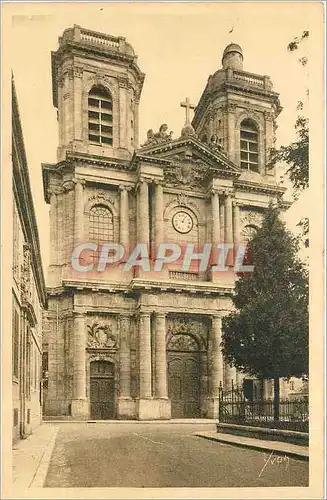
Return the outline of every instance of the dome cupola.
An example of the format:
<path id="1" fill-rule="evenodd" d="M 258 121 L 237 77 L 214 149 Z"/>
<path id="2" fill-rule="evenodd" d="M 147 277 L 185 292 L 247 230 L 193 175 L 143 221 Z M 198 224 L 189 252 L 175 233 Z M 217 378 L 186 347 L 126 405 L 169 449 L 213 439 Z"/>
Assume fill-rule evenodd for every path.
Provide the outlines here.
<path id="1" fill-rule="evenodd" d="M 243 68 L 243 54 L 242 49 L 238 44 L 230 43 L 225 49 L 223 54 L 222 61 L 223 69 L 231 68 L 237 70 L 242 70 Z"/>

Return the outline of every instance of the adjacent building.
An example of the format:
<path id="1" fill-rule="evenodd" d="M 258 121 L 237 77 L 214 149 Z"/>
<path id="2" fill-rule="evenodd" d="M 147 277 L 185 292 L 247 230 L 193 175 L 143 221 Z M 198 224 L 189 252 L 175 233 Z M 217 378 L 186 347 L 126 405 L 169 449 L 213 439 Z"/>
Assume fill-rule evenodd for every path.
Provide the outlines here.
<path id="1" fill-rule="evenodd" d="M 139 145 L 139 105 L 145 76 L 139 68 L 135 51 L 126 40 L 75 26 L 64 31 L 57 50 L 52 53 L 53 103 L 58 112 L 59 139 L 57 164 L 43 164 L 44 196 L 50 207 L 50 227 L 49 308 L 45 316 L 43 346 L 48 382 L 45 404 L 45 415 L 71 417 L 77 419 L 154 419 L 216 417 L 219 385 L 227 388 L 240 383 L 244 376 L 224 362 L 220 348 L 222 318 L 231 311 L 235 277 L 233 272 L 214 273 L 211 269 L 202 270 L 196 265 L 186 271 L 175 263 L 164 265 L 161 271 L 149 272 L 137 266 L 127 270 L 125 264 L 131 249 L 141 242 L 150 250 L 150 265 L 160 243 L 193 244 L 198 249 L 208 242 L 216 245 L 221 242 L 237 245 L 248 240 L 259 225 L 270 200 L 280 201 L 285 190 L 276 183 L 275 169 L 267 169 L 269 150 L 274 145 L 277 118 L 282 108 L 269 76 L 250 73 L 243 68 L 242 48 L 235 44 L 227 46 L 222 56 L 222 67 L 210 76 L 191 121 L 189 112 L 193 107 L 187 98 L 182 105 L 186 111 L 185 126 L 175 139 L 164 123 L 157 133 L 150 129 L 143 145 Z M 127 250 L 119 265 L 109 266 L 103 271 L 76 271 L 72 265 L 72 253 L 78 245 L 90 242 L 96 245 L 92 256 L 96 260 L 102 243 L 121 243 Z"/>
<path id="2" fill-rule="evenodd" d="M 34 428 L 40 424 L 42 416 L 42 325 L 43 311 L 47 305 L 45 284 L 40 253 L 39 241 L 26 156 L 14 80 L 12 80 L 12 156 L 13 178 L 13 243 L 12 288 L 12 387 L 13 409 L 13 440 L 26 437 Z"/>

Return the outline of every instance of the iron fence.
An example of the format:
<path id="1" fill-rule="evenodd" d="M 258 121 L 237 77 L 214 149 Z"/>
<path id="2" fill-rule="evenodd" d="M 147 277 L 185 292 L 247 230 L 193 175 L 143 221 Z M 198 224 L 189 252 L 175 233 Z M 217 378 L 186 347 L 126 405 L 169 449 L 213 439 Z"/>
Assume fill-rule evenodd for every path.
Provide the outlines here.
<path id="1" fill-rule="evenodd" d="M 274 420 L 274 404 L 273 400 L 260 400 L 256 401 L 247 399 L 244 395 L 243 389 L 238 387 L 226 392 L 220 388 L 219 397 L 219 421 L 225 423 L 263 427 L 276 428 L 308 432 L 309 424 L 308 399 L 288 400 L 281 400 L 279 403 L 279 420 Z"/>

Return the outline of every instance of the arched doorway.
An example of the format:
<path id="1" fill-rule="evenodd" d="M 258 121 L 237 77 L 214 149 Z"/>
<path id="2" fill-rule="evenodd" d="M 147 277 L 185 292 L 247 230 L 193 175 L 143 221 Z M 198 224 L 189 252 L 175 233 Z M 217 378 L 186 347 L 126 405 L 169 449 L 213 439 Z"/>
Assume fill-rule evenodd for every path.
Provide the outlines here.
<path id="1" fill-rule="evenodd" d="M 179 334 L 171 336 L 167 346 L 168 376 L 168 394 L 171 401 L 171 412 L 172 418 L 197 418 L 201 416 L 200 411 L 200 377 L 201 373 L 200 362 L 200 351 L 197 341 L 191 336 L 187 334 Z"/>
<path id="2" fill-rule="evenodd" d="M 115 393 L 114 386 L 114 364 L 108 361 L 92 361 L 90 364 L 90 415 L 93 420 L 102 420 L 115 418 L 115 404 L 114 397 Z"/>

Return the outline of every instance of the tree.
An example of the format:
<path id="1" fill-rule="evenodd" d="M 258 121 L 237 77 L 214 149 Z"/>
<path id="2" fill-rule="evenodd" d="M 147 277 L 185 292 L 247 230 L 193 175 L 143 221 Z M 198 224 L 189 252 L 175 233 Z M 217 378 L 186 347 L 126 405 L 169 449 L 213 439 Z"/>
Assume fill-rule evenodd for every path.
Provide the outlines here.
<path id="1" fill-rule="evenodd" d="M 306 269 L 297 257 L 298 241 L 287 229 L 279 217 L 279 209 L 270 204 L 262 224 L 250 243 L 251 257 L 254 268 L 252 273 L 243 273 L 236 283 L 233 301 L 236 311 L 223 319 L 223 329 L 222 348 L 225 359 L 239 370 L 264 379 L 274 379 L 274 419 L 279 420 L 279 379 L 284 377 L 301 376 L 308 373 L 308 277 Z"/>
<path id="2" fill-rule="evenodd" d="M 274 167 L 277 162 L 285 162 L 288 166 L 286 173 L 288 175 L 293 187 L 293 195 L 296 200 L 300 193 L 308 187 L 309 183 L 309 119 L 303 115 L 305 108 L 304 101 L 302 100 L 297 103 L 297 109 L 300 113 L 297 117 L 295 124 L 295 128 L 297 140 L 287 145 L 283 145 L 278 149 L 272 148 L 270 152 L 270 158 L 268 164 L 268 168 Z M 303 31 L 300 37 L 296 37 L 287 45 L 287 50 L 291 52 L 298 51 L 301 46 L 309 38 L 309 31 Z M 306 247 L 310 246 L 308 237 L 309 229 L 309 218 L 302 218 L 298 225 L 302 230 L 302 239 Z M 308 59 L 305 55 L 299 58 L 300 64 L 305 67 L 308 63 Z M 306 98 L 309 94 L 308 88 L 306 91 Z"/>
<path id="3" fill-rule="evenodd" d="M 270 156 L 269 166 L 273 166 L 279 161 L 283 161 L 287 163 L 288 167 L 287 173 L 292 183 L 295 197 L 304 189 L 308 188 L 309 178 L 309 136 L 308 119 L 303 114 L 299 114 L 295 123 L 295 128 L 297 137 L 297 141 L 293 142 L 286 146 L 282 146 L 278 149 L 272 149 Z M 293 41 L 289 43 L 287 49 L 291 52 L 298 50 L 300 45 L 309 37 L 309 31 L 303 31 L 300 37 L 296 37 Z M 308 59 L 305 55 L 299 58 L 299 62 L 305 67 L 308 63 Z M 297 111 L 304 111 L 304 102 L 298 100 Z M 307 95 L 308 97 L 308 88 Z"/>

